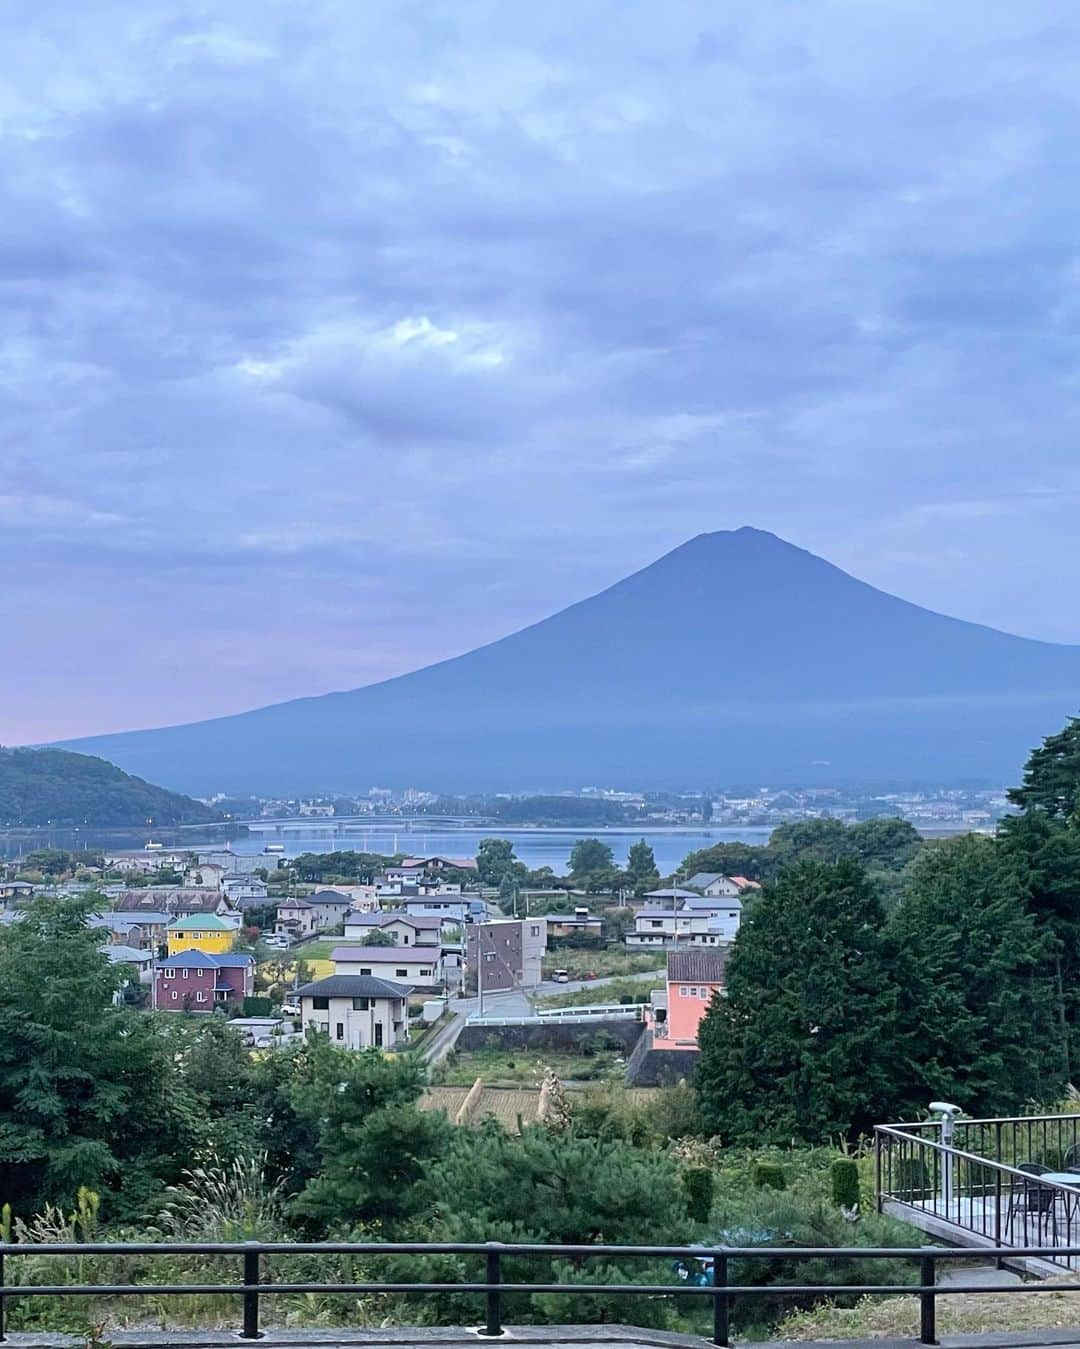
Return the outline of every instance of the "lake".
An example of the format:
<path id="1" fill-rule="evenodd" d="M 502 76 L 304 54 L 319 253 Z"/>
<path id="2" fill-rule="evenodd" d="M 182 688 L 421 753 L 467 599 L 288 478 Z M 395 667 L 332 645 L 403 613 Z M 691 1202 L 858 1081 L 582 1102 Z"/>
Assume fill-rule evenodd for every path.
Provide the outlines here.
<path id="1" fill-rule="evenodd" d="M 512 840 L 517 857 L 532 870 L 548 865 L 557 873 L 564 873 L 573 844 L 582 837 L 599 837 L 612 848 L 617 865 L 625 865 L 629 847 L 643 837 L 652 846 L 660 874 L 672 874 L 687 854 L 728 840 L 764 845 L 772 832 L 770 827 L 678 827 L 648 826 L 608 828 L 486 827 L 426 826 L 422 820 L 385 823 L 337 819 L 322 821 L 262 821 L 249 825 L 249 836 L 232 841 L 233 851 L 246 854 L 261 853 L 266 843 L 283 843 L 287 857 L 304 852 L 351 850 L 389 854 L 475 856 L 482 838 L 495 836 Z"/>

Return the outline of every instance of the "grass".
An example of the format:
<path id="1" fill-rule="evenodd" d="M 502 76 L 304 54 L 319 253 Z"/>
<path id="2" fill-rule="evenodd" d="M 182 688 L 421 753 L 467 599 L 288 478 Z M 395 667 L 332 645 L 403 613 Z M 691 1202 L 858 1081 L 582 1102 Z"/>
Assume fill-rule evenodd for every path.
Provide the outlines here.
<path id="1" fill-rule="evenodd" d="M 488 1086 L 539 1086 L 544 1070 L 549 1067 L 563 1081 L 622 1081 L 625 1070 L 625 1059 L 621 1051 L 601 1050 L 591 1055 L 530 1049 L 510 1050 L 492 1048 L 452 1054 L 435 1072 L 432 1082 L 446 1086 L 470 1086 L 479 1077 Z"/>
<path id="2" fill-rule="evenodd" d="M 1063 1290 L 1027 1296 L 990 1294 L 942 1294 L 936 1299 L 938 1335 L 1047 1330 L 1080 1326 L 1080 1293 Z M 865 1297 L 850 1308 L 840 1308 L 828 1303 L 789 1315 L 778 1326 L 775 1337 L 792 1340 L 838 1340 L 889 1337 L 917 1338 L 919 1331 L 919 1305 L 917 1297 Z M 977 1273 L 972 1270 L 972 1281 L 977 1281 Z"/>
<path id="3" fill-rule="evenodd" d="M 590 972 L 599 977 L 620 976 L 666 969 L 666 951 L 632 952 L 623 944 L 597 948 L 549 948 L 544 961 L 544 977 L 548 979 L 556 968 L 566 969 L 572 979 L 580 979 Z"/>
<path id="4" fill-rule="evenodd" d="M 656 978 L 648 979 L 620 978 L 599 987 L 587 987 L 582 989 L 535 997 L 533 1001 L 538 1009 L 550 1009 L 562 1007 L 587 1006 L 598 1003 L 614 1003 L 626 998 L 639 1002 L 648 1002 L 650 993 L 656 989 L 664 987 L 665 978 L 658 974 Z"/>

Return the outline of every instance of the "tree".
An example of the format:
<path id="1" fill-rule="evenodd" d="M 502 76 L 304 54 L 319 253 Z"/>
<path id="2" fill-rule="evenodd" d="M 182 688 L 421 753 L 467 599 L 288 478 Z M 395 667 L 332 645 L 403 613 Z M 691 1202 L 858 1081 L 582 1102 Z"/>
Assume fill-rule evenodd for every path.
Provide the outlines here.
<path id="1" fill-rule="evenodd" d="M 597 872 L 613 869 L 613 853 L 611 848 L 596 838 L 585 838 L 577 841 L 574 845 L 569 858 L 570 875 L 576 880 L 586 878 Z"/>
<path id="2" fill-rule="evenodd" d="M 1039 811 L 1058 821 L 1065 821 L 1074 817 L 1080 807 L 1080 718 L 1072 717 L 1063 730 L 1045 738 L 1041 746 L 1032 752 L 1025 766 L 1022 785 L 1009 791 L 1009 800 L 1026 811 Z"/>
<path id="3" fill-rule="evenodd" d="M 727 997 L 714 999 L 699 1029 L 700 1060 L 695 1078 L 707 1130 L 746 1144 L 783 1143 L 795 1139 L 816 1143 L 837 1135 L 859 1136 L 887 1113 L 895 1098 L 892 1044 L 896 1034 L 896 998 L 881 944 L 882 908 L 858 863 L 847 860 L 836 863 L 801 863 L 784 870 L 765 889 L 739 930 L 727 967 Z"/>
<path id="4" fill-rule="evenodd" d="M 762 880 L 769 865 L 766 848 L 738 842 L 716 844 L 712 848 L 691 852 L 685 857 L 678 870 L 678 874 L 686 879 L 700 872 L 730 875 L 740 875 L 752 880 Z"/>
<path id="5" fill-rule="evenodd" d="M 520 881 L 525 877 L 526 867 L 515 858 L 513 844 L 509 840 L 494 838 L 481 839 L 477 853 L 477 868 L 479 879 L 486 885 L 499 886 L 507 875 Z"/>
<path id="6" fill-rule="evenodd" d="M 642 838 L 639 842 L 632 845 L 629 850 L 626 870 L 630 883 L 636 894 L 640 894 L 657 887 L 660 879 L 652 847 Z"/>
<path id="7" fill-rule="evenodd" d="M 100 951 L 105 933 L 87 926 L 92 899 L 37 899 L 22 919 L 0 930 L 0 1005 L 5 1011 L 0 1039 L 0 1193 L 23 1215 L 51 1202 L 71 1207 L 81 1186 L 106 1195 L 106 1212 L 137 1211 L 142 1200 L 178 1174 L 178 1157 L 190 1156 L 200 1143 L 200 1127 L 194 1101 L 176 1081 L 171 1049 L 155 1019 L 112 1004 L 123 974 Z"/>
<path id="8" fill-rule="evenodd" d="M 868 871 L 901 871 L 919 852 L 923 845 L 923 841 L 917 830 L 907 821 L 894 818 L 880 818 L 862 822 L 847 828 L 848 843 Z"/>
<path id="9" fill-rule="evenodd" d="M 1018 1112 L 1028 1101 L 1058 1099 L 1066 1085 L 1063 1056 L 1053 1019 L 1054 1003 L 1049 937 L 1026 907 L 1023 883 L 994 840 L 968 835 L 929 846 L 911 866 L 902 901 L 889 920 L 887 935 L 894 953 L 900 988 L 900 1046 L 906 1069 L 901 1071 L 908 1111 L 923 1108 L 930 1099 L 958 1100 L 970 1115 L 993 1116 Z"/>

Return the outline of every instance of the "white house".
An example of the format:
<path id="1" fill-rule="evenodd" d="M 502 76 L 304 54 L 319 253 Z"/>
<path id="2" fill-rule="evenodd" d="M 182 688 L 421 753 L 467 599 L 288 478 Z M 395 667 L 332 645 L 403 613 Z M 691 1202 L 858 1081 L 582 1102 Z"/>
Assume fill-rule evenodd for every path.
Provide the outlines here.
<path id="1" fill-rule="evenodd" d="M 442 954 L 440 946 L 402 948 L 397 946 L 360 946 L 338 946 L 330 952 L 336 974 L 370 976 L 407 984 L 413 991 L 440 989 L 444 982 Z"/>
<path id="2" fill-rule="evenodd" d="M 265 903 L 267 899 L 268 891 L 267 883 L 255 875 L 230 874 L 220 876 L 220 888 L 233 904 L 242 908 Z"/>
<path id="3" fill-rule="evenodd" d="M 344 930 L 345 939 L 363 944 L 368 940 L 372 931 L 378 931 L 393 939 L 398 946 L 440 946 L 442 922 L 437 916 L 414 917 L 403 911 L 389 910 L 364 914 L 352 913 L 345 919 Z"/>
<path id="4" fill-rule="evenodd" d="M 719 873 L 701 872 L 687 879 L 686 885 L 689 889 L 697 891 L 709 898 L 726 897 L 737 897 L 741 889 L 746 888 L 748 883 L 745 877 L 735 878 Z"/>
<path id="5" fill-rule="evenodd" d="M 336 974 L 302 986 L 298 990 L 303 1032 L 313 1027 L 328 1036 L 331 1042 L 348 1049 L 389 1048 L 408 1040 L 407 1004 L 409 989 L 382 978 L 349 974 Z"/>
<path id="6" fill-rule="evenodd" d="M 673 904 L 649 905 L 637 912 L 633 931 L 626 935 L 626 945 L 631 948 L 666 946 L 713 946 L 733 941 L 740 927 L 742 906 L 738 898 L 709 899 L 699 895 L 692 895 Z"/>

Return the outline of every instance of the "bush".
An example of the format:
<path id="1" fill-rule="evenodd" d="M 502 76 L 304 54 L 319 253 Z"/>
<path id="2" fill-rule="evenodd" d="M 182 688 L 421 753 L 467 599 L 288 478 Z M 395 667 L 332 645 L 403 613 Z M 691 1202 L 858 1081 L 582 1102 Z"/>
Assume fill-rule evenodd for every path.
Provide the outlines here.
<path id="1" fill-rule="evenodd" d="M 781 1191 L 787 1189 L 787 1181 L 783 1167 L 779 1162 L 762 1160 L 757 1160 L 753 1163 L 752 1180 L 756 1189 L 771 1189 Z"/>
<path id="2" fill-rule="evenodd" d="M 268 1016 L 272 1014 L 272 1001 L 269 997 L 257 996 L 248 996 L 243 999 L 243 1013 L 244 1017 Z"/>
<path id="3" fill-rule="evenodd" d="M 707 1167 L 690 1167 L 682 1173 L 682 1180 L 687 1199 L 687 1214 L 694 1222 L 707 1223 L 711 1213 L 714 1189 L 714 1180 L 712 1172 Z"/>
<path id="4" fill-rule="evenodd" d="M 853 1210 L 859 1206 L 860 1193 L 858 1167 L 856 1161 L 849 1157 L 836 1157 L 830 1166 L 830 1188 L 833 1203 L 842 1209 Z"/>

